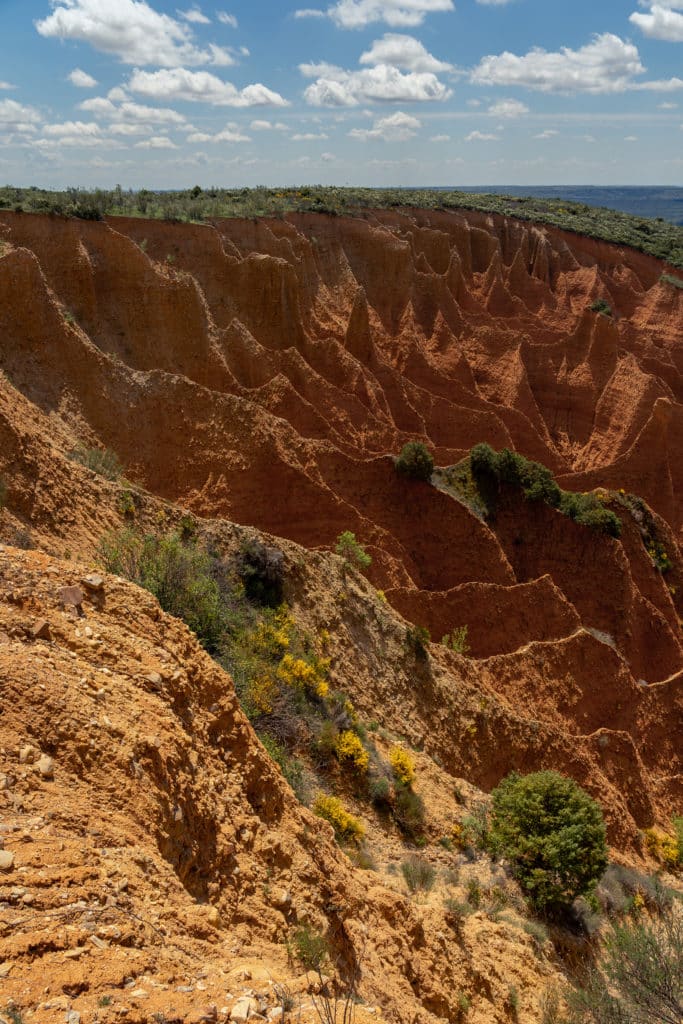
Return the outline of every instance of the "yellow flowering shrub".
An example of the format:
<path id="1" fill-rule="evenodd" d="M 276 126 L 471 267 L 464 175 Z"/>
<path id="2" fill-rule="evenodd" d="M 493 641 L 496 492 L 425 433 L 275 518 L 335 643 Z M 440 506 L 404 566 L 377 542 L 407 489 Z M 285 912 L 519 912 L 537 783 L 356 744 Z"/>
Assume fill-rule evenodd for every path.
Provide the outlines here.
<path id="1" fill-rule="evenodd" d="M 360 739 L 352 730 L 347 730 L 340 733 L 337 739 L 335 747 L 337 756 L 341 762 L 351 765 L 357 771 L 363 773 L 367 771 L 369 764 L 369 753 L 364 747 Z"/>
<path id="2" fill-rule="evenodd" d="M 250 680 L 247 692 L 248 699 L 256 710 L 263 714 L 268 714 L 272 713 L 275 698 L 278 692 L 277 683 L 268 675 L 261 675 Z"/>
<path id="3" fill-rule="evenodd" d="M 671 836 L 654 828 L 649 828 L 644 831 L 645 844 L 648 850 L 653 857 L 662 863 L 667 867 L 673 869 L 679 865 L 679 848 L 677 840 Z"/>
<path id="4" fill-rule="evenodd" d="M 329 661 L 325 659 L 317 659 L 314 663 L 310 663 L 301 658 L 294 657 L 290 654 L 285 654 L 280 663 L 277 670 L 277 676 L 284 684 L 300 691 L 306 691 L 318 697 L 323 698 L 327 696 L 329 689 L 325 676 L 329 667 Z"/>
<path id="5" fill-rule="evenodd" d="M 415 780 L 415 765 L 411 756 L 402 748 L 398 746 L 393 746 L 388 757 L 395 777 L 399 782 L 405 785 L 409 785 Z"/>
<path id="6" fill-rule="evenodd" d="M 313 805 L 313 810 L 316 815 L 329 822 L 333 826 L 337 839 L 345 839 L 355 842 L 360 842 L 364 835 L 364 829 L 361 823 L 345 809 L 341 801 L 337 797 L 319 794 Z"/>

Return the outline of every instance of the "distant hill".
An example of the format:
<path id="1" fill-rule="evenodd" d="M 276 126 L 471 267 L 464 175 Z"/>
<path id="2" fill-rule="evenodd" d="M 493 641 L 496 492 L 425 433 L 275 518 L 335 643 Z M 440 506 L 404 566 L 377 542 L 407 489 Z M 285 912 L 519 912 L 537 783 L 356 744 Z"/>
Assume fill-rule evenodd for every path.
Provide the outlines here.
<path id="1" fill-rule="evenodd" d="M 638 216 L 653 218 L 661 218 L 677 225 L 683 225 L 683 188 L 662 186 L 634 187 L 574 186 L 478 186 L 462 186 L 466 191 L 490 194 L 500 194 L 514 196 L 531 196 L 543 199 L 562 199 L 591 206 L 612 209 Z"/>

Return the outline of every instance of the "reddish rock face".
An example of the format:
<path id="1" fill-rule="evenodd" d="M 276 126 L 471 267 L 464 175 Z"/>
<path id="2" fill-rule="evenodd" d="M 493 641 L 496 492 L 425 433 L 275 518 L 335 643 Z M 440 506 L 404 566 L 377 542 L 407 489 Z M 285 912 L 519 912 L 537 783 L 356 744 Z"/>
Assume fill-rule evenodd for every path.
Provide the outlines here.
<path id="1" fill-rule="evenodd" d="M 482 214 L 414 211 L 372 213 L 352 219 L 296 214 L 281 220 L 224 220 L 203 226 L 115 218 L 104 225 L 0 212 L 0 235 L 7 243 L 0 267 L 0 470 L 10 486 L 12 508 L 45 537 L 68 538 L 83 551 L 120 518 L 101 483 L 63 457 L 78 441 L 114 449 L 132 480 L 202 516 L 229 518 L 313 548 L 329 548 L 342 530 L 353 530 L 372 555 L 371 580 L 407 618 L 429 627 L 435 639 L 466 623 L 472 653 L 468 675 L 535 718 L 548 717 L 566 736 L 553 747 L 559 764 L 583 779 L 594 778 L 624 794 L 636 778 L 641 796 L 625 798 L 624 821 L 645 823 L 680 796 L 680 749 L 645 739 L 654 722 L 667 722 L 668 736 L 680 734 L 682 571 L 678 544 L 683 523 L 683 292 L 659 282 L 664 264 L 630 250 L 551 229 Z M 551 468 L 563 487 L 580 491 L 602 486 L 639 494 L 654 511 L 653 523 L 674 567 L 665 576 L 656 570 L 643 542 L 643 524 L 623 509 L 620 541 L 599 535 L 513 493 L 503 496 L 495 521 L 486 523 L 436 488 L 396 477 L 390 457 L 409 439 L 423 440 L 441 466 L 457 461 L 477 441 L 513 448 Z M 520 737 L 508 723 L 478 751 L 477 778 L 487 786 L 514 764 L 542 764 L 548 752 Z M 620 741 L 595 745 L 601 729 L 618 730 Z M 614 313 L 607 317 L 589 308 L 602 297 Z"/>

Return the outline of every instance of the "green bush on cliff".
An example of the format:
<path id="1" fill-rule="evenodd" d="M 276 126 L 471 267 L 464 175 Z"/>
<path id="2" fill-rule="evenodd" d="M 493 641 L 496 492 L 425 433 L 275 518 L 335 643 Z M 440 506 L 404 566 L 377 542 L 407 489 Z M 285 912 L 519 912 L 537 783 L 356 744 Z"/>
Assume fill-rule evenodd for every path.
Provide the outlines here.
<path id="1" fill-rule="evenodd" d="M 413 480 L 430 481 L 434 468 L 434 461 L 426 446 L 422 442 L 412 441 L 404 445 L 395 463 L 396 471 L 401 475 Z"/>
<path id="2" fill-rule="evenodd" d="M 490 514 L 494 512 L 501 484 L 520 488 L 525 498 L 530 501 L 539 501 L 557 509 L 576 522 L 614 538 L 619 538 L 621 534 L 621 519 L 610 509 L 606 508 L 602 500 L 595 494 L 585 494 L 563 491 L 556 482 L 550 470 L 541 464 L 526 458 L 519 453 L 505 448 L 498 453 L 488 444 L 480 443 L 472 448 L 469 458 L 470 471 L 481 500 Z"/>
<path id="3" fill-rule="evenodd" d="M 566 911 L 578 896 L 591 896 L 607 865 L 606 830 L 600 806 L 575 782 L 554 771 L 542 771 L 523 776 L 513 771 L 492 791 L 493 807 L 489 843 L 494 851 L 509 860 L 514 874 L 535 910 L 551 915 Z"/>

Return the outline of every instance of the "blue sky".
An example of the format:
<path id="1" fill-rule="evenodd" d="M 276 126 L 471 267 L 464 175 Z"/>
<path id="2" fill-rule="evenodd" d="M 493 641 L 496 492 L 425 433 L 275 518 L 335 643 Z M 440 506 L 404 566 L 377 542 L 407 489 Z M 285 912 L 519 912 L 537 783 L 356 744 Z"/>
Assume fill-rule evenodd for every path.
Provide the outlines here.
<path id="1" fill-rule="evenodd" d="M 321 183 L 342 185 L 683 184 L 683 0 L 320 0 L 168 2 L 164 0 L 0 0 L 0 182 L 48 187 L 74 185 L 160 188 Z"/>

